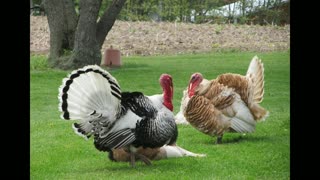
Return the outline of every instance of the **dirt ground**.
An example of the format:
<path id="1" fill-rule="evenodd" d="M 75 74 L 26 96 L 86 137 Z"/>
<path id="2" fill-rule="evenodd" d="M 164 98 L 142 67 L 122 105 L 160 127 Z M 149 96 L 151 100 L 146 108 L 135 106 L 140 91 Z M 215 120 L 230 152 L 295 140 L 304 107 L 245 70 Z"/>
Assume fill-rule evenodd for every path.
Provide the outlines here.
<path id="1" fill-rule="evenodd" d="M 116 21 L 113 27 L 107 36 L 101 51 L 104 53 L 105 49 L 111 46 L 120 50 L 122 56 L 139 55 L 179 54 L 188 53 L 193 53 L 228 50 L 251 51 L 262 52 L 282 50 L 288 50 L 290 47 L 290 25 L 282 26 L 237 25 L 229 24 L 217 25 L 219 24 L 195 24 L 179 23 L 157 22 L 132 22 Z M 30 16 L 30 51 L 34 54 L 48 54 L 50 46 L 49 42 L 50 40 L 49 29 L 46 16 Z"/>

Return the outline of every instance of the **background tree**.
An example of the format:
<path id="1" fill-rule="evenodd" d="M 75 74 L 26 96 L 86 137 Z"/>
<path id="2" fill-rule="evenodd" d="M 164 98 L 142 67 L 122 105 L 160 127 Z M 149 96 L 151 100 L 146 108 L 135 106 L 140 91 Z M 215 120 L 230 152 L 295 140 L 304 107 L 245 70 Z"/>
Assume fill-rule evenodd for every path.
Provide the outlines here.
<path id="1" fill-rule="evenodd" d="M 50 32 L 50 54 L 48 60 L 49 66 L 64 69 L 72 69 L 81 67 L 90 64 L 100 64 L 101 60 L 101 48 L 108 33 L 111 29 L 126 0 L 113 0 L 106 9 L 101 10 L 101 5 L 107 5 L 101 1 L 103 0 L 81 0 L 77 1 L 67 0 L 44 0 L 44 6 L 47 16 Z M 78 3 L 78 12 L 77 14 L 75 3 Z M 102 16 L 98 19 L 99 11 Z"/>
<path id="2" fill-rule="evenodd" d="M 171 21 L 201 23 L 249 23 L 265 25 L 266 24 L 286 24 L 290 22 L 289 13 L 290 1 L 284 2 L 286 0 L 265 0 L 261 1 L 255 0 L 126 0 L 31 0 L 30 5 L 40 4 L 45 8 L 50 30 L 50 53 L 48 61 L 50 66 L 63 69 L 71 69 L 81 67 L 88 64 L 100 64 L 101 60 L 101 48 L 109 31 L 110 31 L 116 19 L 131 21 L 147 21 L 151 20 L 158 21 Z M 260 6 L 253 5 L 258 3 Z"/>

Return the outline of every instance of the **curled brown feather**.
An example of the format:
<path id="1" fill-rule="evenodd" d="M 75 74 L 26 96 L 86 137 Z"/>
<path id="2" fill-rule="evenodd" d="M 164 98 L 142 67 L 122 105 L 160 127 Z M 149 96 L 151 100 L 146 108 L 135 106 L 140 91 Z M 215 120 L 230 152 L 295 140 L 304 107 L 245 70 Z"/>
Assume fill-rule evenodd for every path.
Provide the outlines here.
<path id="1" fill-rule="evenodd" d="M 185 116 L 187 121 L 194 127 L 200 131 L 206 134 L 213 136 L 217 135 L 221 135 L 226 131 L 228 130 L 231 125 L 230 121 L 216 108 L 214 106 L 209 99 L 205 98 L 204 96 L 194 95 L 189 101 L 184 114 Z"/>
<path id="2" fill-rule="evenodd" d="M 226 73 L 226 74 L 219 75 L 216 80 L 218 82 L 230 88 L 233 88 L 235 92 L 239 94 L 241 98 L 247 105 L 250 103 L 249 100 L 249 96 L 250 92 L 249 89 L 249 85 L 248 81 L 245 76 L 244 76 L 237 74 Z"/>

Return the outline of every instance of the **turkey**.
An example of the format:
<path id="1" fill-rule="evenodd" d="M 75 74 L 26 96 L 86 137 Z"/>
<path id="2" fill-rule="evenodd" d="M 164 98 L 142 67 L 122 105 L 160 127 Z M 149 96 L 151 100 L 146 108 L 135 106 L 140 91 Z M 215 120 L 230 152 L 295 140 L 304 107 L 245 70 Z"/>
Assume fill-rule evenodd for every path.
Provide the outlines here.
<path id="1" fill-rule="evenodd" d="M 245 76 L 238 74 L 227 73 L 219 75 L 216 79 L 203 83 L 203 76 L 199 73 L 195 73 L 191 76 L 187 92 L 189 100 L 184 110 L 184 116 L 189 123 L 198 130 L 210 136 L 217 136 L 217 144 L 223 143 L 222 142 L 223 133 L 228 132 L 249 133 L 255 131 L 256 122 L 264 119 L 269 115 L 268 111 L 258 104 L 262 102 L 264 93 L 264 65 L 256 55 L 251 61 Z"/>
<path id="2" fill-rule="evenodd" d="M 164 145 L 164 146 L 157 148 L 143 148 L 141 147 L 137 149 L 137 153 L 140 154 L 144 155 L 146 157 L 151 160 L 158 160 L 171 158 L 192 157 L 204 157 L 207 155 L 203 154 L 198 154 L 191 152 L 176 145 Z M 109 159 L 115 162 L 126 162 L 130 161 L 130 154 L 122 148 L 118 149 L 114 149 L 113 151 L 109 152 Z"/>
<path id="3" fill-rule="evenodd" d="M 162 74 L 159 80 L 164 94 L 158 94 L 150 96 L 146 96 L 140 92 L 122 92 L 117 80 L 107 71 L 96 65 L 89 65 L 72 72 L 67 77 L 63 79 L 62 84 L 59 88 L 59 110 L 61 113 L 61 118 L 65 120 L 79 120 L 79 122 L 73 123 L 72 127 L 75 131 L 75 133 L 87 139 L 93 136 L 95 148 L 100 151 L 109 152 L 116 149 L 122 148 L 130 153 L 130 165 L 135 166 L 136 159 L 141 159 L 146 165 L 151 165 L 151 160 L 136 152 L 139 147 L 148 148 L 156 148 L 168 144 L 175 144 L 178 134 L 177 127 L 174 121 L 173 107 L 172 103 L 173 93 L 173 84 L 171 76 L 167 74 Z"/>

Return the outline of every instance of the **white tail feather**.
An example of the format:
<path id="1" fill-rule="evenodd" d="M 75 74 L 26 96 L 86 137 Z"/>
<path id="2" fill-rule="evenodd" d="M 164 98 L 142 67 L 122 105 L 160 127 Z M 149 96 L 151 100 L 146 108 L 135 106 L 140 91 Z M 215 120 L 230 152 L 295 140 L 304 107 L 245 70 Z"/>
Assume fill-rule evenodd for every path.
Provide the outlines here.
<path id="1" fill-rule="evenodd" d="M 254 90 L 253 97 L 253 101 L 257 103 L 258 103 L 262 102 L 264 93 L 264 66 L 260 59 L 256 56 L 254 56 L 249 65 L 247 72 L 246 77 L 252 79 L 253 81 L 253 92 Z"/>
<path id="2" fill-rule="evenodd" d="M 251 61 L 248 68 L 246 75 L 248 76 L 250 74 L 259 74 L 262 69 L 262 73 L 263 72 L 263 68 L 260 68 L 264 66 L 263 65 L 261 62 L 261 58 L 260 60 L 257 56 L 254 56 Z"/>
<path id="3" fill-rule="evenodd" d="M 77 70 L 72 71 L 67 78 L 63 78 L 62 84 L 59 88 L 59 93 L 58 98 L 60 102 L 59 105 L 59 111 L 62 112 L 62 118 L 65 119 L 65 114 L 67 110 L 69 119 L 75 120 L 76 119 L 81 119 L 79 120 L 87 119 L 90 114 L 96 110 L 101 111 L 107 112 L 111 113 L 110 116 L 115 116 L 115 114 L 118 110 L 120 105 L 120 100 L 115 96 L 111 93 L 117 94 L 120 98 L 120 87 L 117 82 L 115 78 L 109 73 L 96 65 L 90 65 Z M 66 111 L 63 110 L 63 103 L 67 105 L 65 108 Z M 66 94 L 62 92 L 66 90 Z"/>

